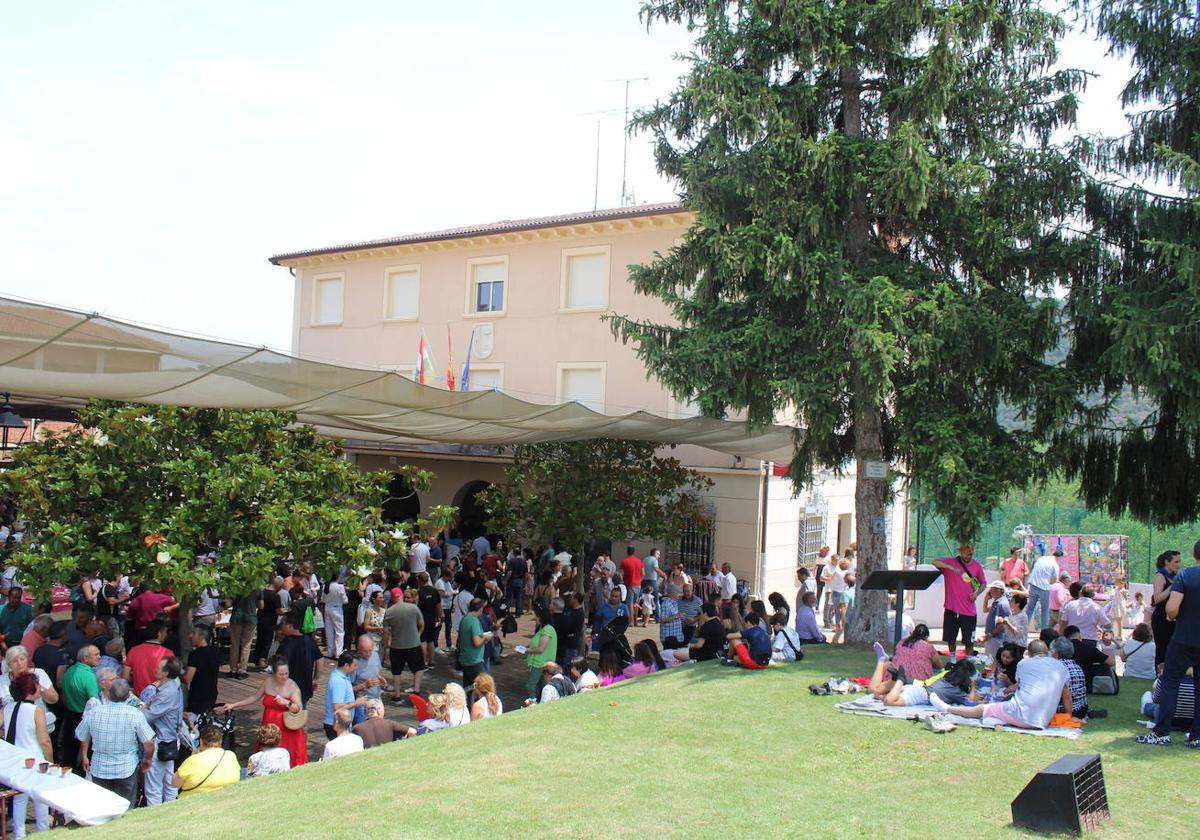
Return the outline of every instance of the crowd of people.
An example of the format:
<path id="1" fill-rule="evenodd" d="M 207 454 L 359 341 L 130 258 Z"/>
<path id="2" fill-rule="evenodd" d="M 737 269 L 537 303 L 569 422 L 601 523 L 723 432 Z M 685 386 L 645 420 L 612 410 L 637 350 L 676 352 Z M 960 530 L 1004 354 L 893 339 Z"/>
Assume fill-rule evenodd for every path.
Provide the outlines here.
<path id="1" fill-rule="evenodd" d="M 181 623 L 182 606 L 169 590 L 157 591 L 126 575 L 81 575 L 69 591 L 70 618 L 55 619 L 48 606 L 35 607 L 22 589 L 19 569 L 9 563 L 1 579 L 0 633 L 6 650 L 0 684 L 1 725 L 37 760 L 52 760 L 137 804 L 153 805 L 251 777 L 271 775 L 308 763 L 307 719 L 311 699 L 324 679 L 325 759 L 503 714 L 492 673 L 521 617 L 533 613 L 533 636 L 525 650 L 527 705 L 546 703 L 696 661 L 717 660 L 754 669 L 804 656 L 787 600 L 775 592 L 766 603 L 748 598 L 727 564 L 695 579 L 678 563 L 666 569 L 657 550 L 640 558 L 631 546 L 618 564 L 605 554 L 596 558 L 584 583 L 570 554 L 545 546 L 532 551 L 481 536 L 466 542 L 452 537 L 413 540 L 402 569 L 376 569 L 362 576 L 346 568 L 324 581 L 306 564 L 282 563 L 261 589 L 238 594 L 205 589 Z M 254 751 L 243 766 L 226 746 L 227 713 L 249 707 L 260 716 Z M 259 688 L 244 699 L 218 704 L 218 677 L 243 680 L 254 671 L 265 672 Z M 461 678 L 427 694 L 422 682 L 438 657 L 444 657 Z M 386 718 L 386 702 L 414 707 L 419 724 L 411 727 Z M 630 625 L 657 622 L 658 634 L 630 647 L 624 636 Z M 218 644 L 217 633 L 229 642 L 227 658 Z M 34 824 L 42 830 L 46 814 L 37 810 Z"/>

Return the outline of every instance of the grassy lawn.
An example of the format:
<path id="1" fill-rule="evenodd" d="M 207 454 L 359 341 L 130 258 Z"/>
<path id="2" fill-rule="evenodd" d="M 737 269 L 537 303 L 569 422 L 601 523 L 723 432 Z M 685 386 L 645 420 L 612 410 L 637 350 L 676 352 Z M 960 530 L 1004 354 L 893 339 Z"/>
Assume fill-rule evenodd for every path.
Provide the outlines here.
<path id="1" fill-rule="evenodd" d="M 190 838 L 491 837 L 794 837 L 805 833 L 821 837 L 1015 837 L 1008 804 L 1035 772 L 1065 753 L 1101 752 L 1114 819 L 1099 837 L 1190 836 L 1198 810 L 1194 782 L 1200 775 L 1200 754 L 1183 748 L 1179 737 L 1171 748 L 1142 747 L 1133 743 L 1137 702 L 1146 684 L 1125 680 L 1120 697 L 1095 699 L 1111 717 L 1090 723 L 1079 741 L 965 729 L 937 736 L 912 723 L 841 714 L 832 707 L 838 698 L 810 696 L 807 685 L 834 676 L 865 674 L 874 660 L 867 651 L 809 648 L 803 664 L 753 673 L 710 664 L 689 666 L 555 703 L 316 765 L 133 813 L 109 826 L 89 830 L 89 837 L 186 836 Z"/>

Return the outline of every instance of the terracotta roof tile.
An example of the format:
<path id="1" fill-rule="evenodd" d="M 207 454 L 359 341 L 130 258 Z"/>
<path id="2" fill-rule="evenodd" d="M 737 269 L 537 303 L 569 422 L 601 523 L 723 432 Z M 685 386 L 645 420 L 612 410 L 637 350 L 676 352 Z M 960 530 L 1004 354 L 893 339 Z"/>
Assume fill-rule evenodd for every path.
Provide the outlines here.
<path id="1" fill-rule="evenodd" d="M 492 234 L 513 232 L 587 223 L 685 212 L 687 208 L 680 202 L 667 202 L 514 220 L 503 220 L 495 222 L 429 232 L 409 234 L 396 237 L 277 254 L 269 258 L 272 264 L 279 265 L 288 260 L 384 247 L 463 238 Z"/>

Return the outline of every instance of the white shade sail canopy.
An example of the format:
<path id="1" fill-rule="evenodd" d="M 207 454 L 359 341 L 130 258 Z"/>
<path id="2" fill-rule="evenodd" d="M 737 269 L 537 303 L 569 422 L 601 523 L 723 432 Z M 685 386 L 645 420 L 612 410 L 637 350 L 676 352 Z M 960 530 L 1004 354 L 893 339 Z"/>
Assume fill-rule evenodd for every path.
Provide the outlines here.
<path id="1" fill-rule="evenodd" d="M 289 410 L 329 435 L 377 442 L 504 445 L 605 437 L 661 443 L 697 445 L 742 458 L 789 461 L 797 429 L 780 425 L 752 432 L 745 423 L 704 418 L 673 420 L 645 411 L 619 415 L 600 414 L 577 403 L 544 405 L 521 400 L 497 391 L 453 392 L 419 384 L 396 373 L 312 361 L 267 349 L 181 335 L 122 322 L 107 317 L 0 297 L 0 391 L 11 392 L 13 400 L 72 406 L 92 398 L 152 404 L 240 409 Z"/>

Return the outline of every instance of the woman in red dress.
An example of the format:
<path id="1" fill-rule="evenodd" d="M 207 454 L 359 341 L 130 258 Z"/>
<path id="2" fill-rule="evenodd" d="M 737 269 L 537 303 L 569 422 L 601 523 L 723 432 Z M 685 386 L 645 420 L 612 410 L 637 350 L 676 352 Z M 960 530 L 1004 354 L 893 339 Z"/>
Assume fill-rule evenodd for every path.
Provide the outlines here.
<path id="1" fill-rule="evenodd" d="M 282 737 L 279 745 L 288 751 L 292 768 L 308 763 L 307 739 L 303 729 L 289 729 L 284 722 L 284 712 L 298 712 L 301 708 L 301 695 L 297 684 L 289 678 L 289 670 L 286 658 L 277 655 L 270 661 L 271 671 L 256 694 L 240 701 L 222 706 L 219 711 L 224 712 L 253 705 L 261 700 L 263 711 L 261 725 L 274 724 L 279 728 Z"/>

